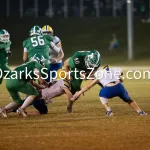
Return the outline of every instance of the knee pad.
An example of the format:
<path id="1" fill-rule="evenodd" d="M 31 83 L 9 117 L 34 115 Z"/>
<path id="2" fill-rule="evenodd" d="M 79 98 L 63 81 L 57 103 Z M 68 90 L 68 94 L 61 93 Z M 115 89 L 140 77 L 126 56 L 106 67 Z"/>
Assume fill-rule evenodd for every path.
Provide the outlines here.
<path id="1" fill-rule="evenodd" d="M 100 97 L 100 100 L 102 104 L 104 104 L 108 103 L 108 99 L 103 97 Z"/>

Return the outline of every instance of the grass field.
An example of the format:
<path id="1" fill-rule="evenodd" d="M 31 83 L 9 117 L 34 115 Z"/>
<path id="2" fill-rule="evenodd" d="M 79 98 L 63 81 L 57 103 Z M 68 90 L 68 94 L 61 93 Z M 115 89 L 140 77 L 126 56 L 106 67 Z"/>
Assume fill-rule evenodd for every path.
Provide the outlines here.
<path id="1" fill-rule="evenodd" d="M 150 116 L 138 116 L 128 105 L 117 98 L 110 100 L 110 104 L 114 113 L 114 117 L 105 117 L 105 111 L 98 98 L 99 88 L 100 87 L 96 86 L 88 92 L 75 103 L 74 107 L 74 111 L 71 115 L 66 113 L 66 109 L 67 101 L 65 95 L 54 100 L 56 101 L 52 104 L 48 104 L 49 112 L 47 115 L 37 116 L 30 116 L 26 119 L 23 119 L 23 117 L 13 113 L 9 114 L 9 118 L 0 118 L 0 150 L 10 149 L 13 150 L 33 150 L 31 149 L 40 150 L 85 150 L 104 150 L 108 149 L 115 150 L 150 150 Z M 150 99 L 149 88 L 150 84 L 148 80 L 126 80 L 124 83 L 133 99 L 135 99 L 141 108 L 145 111 L 150 114 Z M 6 104 L 11 101 L 7 92 L 5 88 L 5 83 L 1 86 L 0 97 L 0 106 L 4 106 Z M 33 111 L 33 107 L 29 107 L 28 112 Z M 88 84 L 89 80 L 83 83 Z"/>

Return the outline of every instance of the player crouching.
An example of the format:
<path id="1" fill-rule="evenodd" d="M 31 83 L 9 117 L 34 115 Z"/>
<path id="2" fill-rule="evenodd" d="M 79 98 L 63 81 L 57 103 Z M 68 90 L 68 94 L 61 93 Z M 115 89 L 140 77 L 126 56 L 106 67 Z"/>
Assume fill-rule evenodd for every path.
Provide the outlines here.
<path id="1" fill-rule="evenodd" d="M 97 84 L 100 84 L 103 88 L 100 90 L 99 95 L 100 99 L 106 110 L 106 116 L 112 116 L 113 114 L 112 110 L 109 105 L 108 102 L 108 100 L 115 97 L 119 97 L 125 102 L 129 104 L 132 108 L 136 110 L 139 115 L 146 115 L 148 114 L 143 111 L 142 111 L 134 100 L 130 98 L 127 91 L 121 82 L 123 82 L 122 78 L 121 80 L 121 75 L 123 74 L 121 69 L 119 68 L 111 68 L 111 67 L 107 65 L 102 69 L 104 70 L 99 70 L 95 73 L 95 77 L 96 79 L 94 80 L 88 85 L 74 95 L 74 99 L 78 98 L 81 94 L 87 91 L 92 87 Z"/>

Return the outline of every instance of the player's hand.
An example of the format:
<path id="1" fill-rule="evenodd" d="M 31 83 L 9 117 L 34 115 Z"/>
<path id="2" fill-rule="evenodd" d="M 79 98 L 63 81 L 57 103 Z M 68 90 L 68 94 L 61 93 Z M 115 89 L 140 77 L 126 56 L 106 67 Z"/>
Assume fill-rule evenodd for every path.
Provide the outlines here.
<path id="1" fill-rule="evenodd" d="M 81 94 L 77 91 L 73 96 L 71 99 L 71 101 L 73 101 L 77 100 L 80 96 Z"/>
<path id="2" fill-rule="evenodd" d="M 56 58 L 52 58 L 50 61 L 54 64 L 58 63 L 57 62 L 57 59 Z"/>
<path id="3" fill-rule="evenodd" d="M 8 51 L 7 52 L 7 56 L 12 56 L 12 52 L 10 50 Z"/>

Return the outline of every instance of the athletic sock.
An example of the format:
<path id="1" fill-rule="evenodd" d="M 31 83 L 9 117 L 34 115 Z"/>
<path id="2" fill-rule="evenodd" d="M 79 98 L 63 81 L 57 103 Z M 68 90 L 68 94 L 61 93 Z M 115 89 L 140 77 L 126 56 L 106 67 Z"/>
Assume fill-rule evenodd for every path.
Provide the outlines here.
<path id="1" fill-rule="evenodd" d="M 17 107 L 19 105 L 14 102 L 12 102 L 8 104 L 8 105 L 4 107 L 6 111 L 12 110 L 13 109 Z"/>
<path id="2" fill-rule="evenodd" d="M 140 110 L 137 110 L 137 113 L 139 113 L 143 110 L 138 109 Z"/>
<path id="3" fill-rule="evenodd" d="M 108 111 L 112 111 L 110 107 L 107 107 L 106 110 Z"/>
<path id="4" fill-rule="evenodd" d="M 19 108 L 23 110 L 29 106 L 33 101 L 34 100 L 32 96 L 28 96 L 25 100 L 21 107 Z"/>

